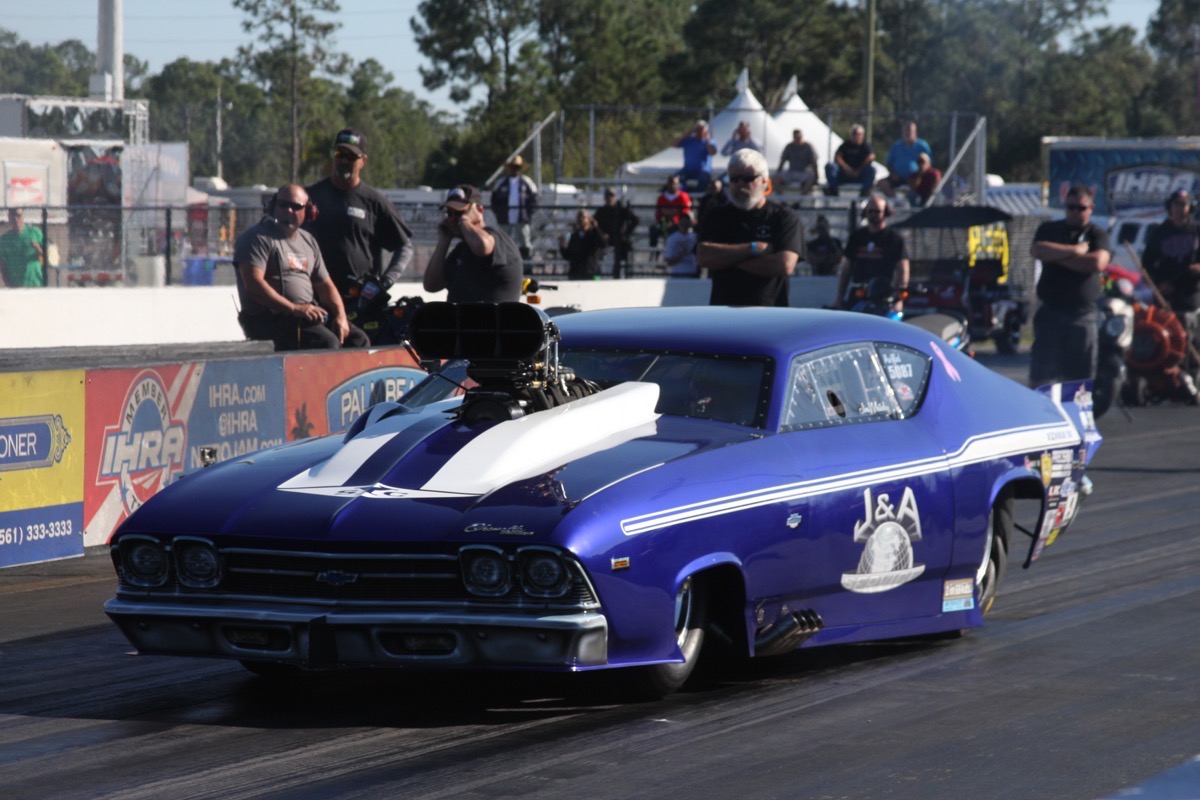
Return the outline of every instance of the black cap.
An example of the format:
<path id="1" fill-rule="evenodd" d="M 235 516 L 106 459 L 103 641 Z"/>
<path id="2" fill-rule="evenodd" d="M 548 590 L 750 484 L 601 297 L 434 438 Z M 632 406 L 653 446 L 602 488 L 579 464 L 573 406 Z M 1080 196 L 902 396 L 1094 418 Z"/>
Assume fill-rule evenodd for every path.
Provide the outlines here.
<path id="1" fill-rule="evenodd" d="M 454 187 L 448 191 L 446 198 L 441 207 L 461 211 L 472 205 L 482 205 L 482 197 L 477 187 L 465 184 Z"/>
<path id="2" fill-rule="evenodd" d="M 366 135 L 354 129 L 348 128 L 339 131 L 335 138 L 334 149 L 341 148 L 348 150 L 359 156 L 366 156 L 367 140 Z"/>

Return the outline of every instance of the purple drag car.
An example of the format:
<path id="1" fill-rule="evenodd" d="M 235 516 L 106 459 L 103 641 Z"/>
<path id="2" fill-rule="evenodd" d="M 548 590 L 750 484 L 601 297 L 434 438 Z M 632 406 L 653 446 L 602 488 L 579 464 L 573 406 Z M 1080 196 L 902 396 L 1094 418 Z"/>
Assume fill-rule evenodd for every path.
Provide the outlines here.
<path id="1" fill-rule="evenodd" d="M 846 312 L 771 308 L 654 308 L 586 312 L 550 319 L 531 305 L 429 303 L 412 321 L 412 345 L 429 362 L 460 359 L 469 381 L 430 376 L 454 392 L 413 390 L 431 403 L 374 405 L 343 434 L 304 440 L 221 463 L 183 477 L 136 511 L 110 539 L 119 590 L 104 608 L 140 653 L 234 658 L 260 675 L 359 667 L 426 669 L 481 668 L 578 671 L 620 668 L 639 693 L 656 697 L 681 687 L 700 657 L 706 634 L 716 632 L 745 656 L 779 655 L 802 647 L 951 632 L 982 625 L 1019 534 L 1027 536 L 1026 567 L 1073 521 L 1086 490 L 1085 467 L 1099 445 L 1086 383 L 1029 390 L 989 370 L 913 326 Z M 1018 498 L 1038 507 L 1032 529 L 1013 522 Z"/>

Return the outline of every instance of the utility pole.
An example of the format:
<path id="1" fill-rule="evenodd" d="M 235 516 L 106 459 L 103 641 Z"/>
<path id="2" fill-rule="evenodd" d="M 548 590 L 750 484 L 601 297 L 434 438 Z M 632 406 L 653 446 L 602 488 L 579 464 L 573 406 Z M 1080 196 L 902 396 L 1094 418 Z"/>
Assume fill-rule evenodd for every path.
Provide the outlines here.
<path id="1" fill-rule="evenodd" d="M 866 66 L 865 73 L 864 102 L 866 110 L 866 119 L 864 123 L 866 135 L 865 141 L 869 143 L 872 139 L 874 95 L 875 49 L 876 23 L 876 0 L 867 0 L 868 8 L 865 54 Z"/>
<path id="2" fill-rule="evenodd" d="M 222 117 L 223 105 L 221 91 L 221 85 L 218 81 L 216 100 L 215 137 L 216 178 L 223 179 L 222 159 L 223 139 L 223 130 Z"/>

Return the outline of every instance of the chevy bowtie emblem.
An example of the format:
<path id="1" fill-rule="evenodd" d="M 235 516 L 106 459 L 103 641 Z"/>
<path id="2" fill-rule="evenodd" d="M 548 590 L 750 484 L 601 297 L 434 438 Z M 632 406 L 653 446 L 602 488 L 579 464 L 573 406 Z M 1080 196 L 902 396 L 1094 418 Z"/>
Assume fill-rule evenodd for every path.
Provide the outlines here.
<path id="1" fill-rule="evenodd" d="M 359 574 L 345 572 L 338 570 L 328 570 L 317 573 L 315 578 L 317 582 L 324 583 L 334 586 L 342 586 L 355 583 L 359 579 Z"/>

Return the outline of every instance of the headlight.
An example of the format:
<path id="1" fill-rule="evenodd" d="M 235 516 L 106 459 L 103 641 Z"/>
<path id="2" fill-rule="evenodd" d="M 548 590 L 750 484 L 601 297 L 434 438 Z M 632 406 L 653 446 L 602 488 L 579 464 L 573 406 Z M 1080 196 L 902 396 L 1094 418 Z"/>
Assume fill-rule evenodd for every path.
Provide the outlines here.
<path id="1" fill-rule="evenodd" d="M 540 548 L 524 548 L 518 553 L 523 585 L 527 594 L 537 597 L 549 598 L 563 596 L 569 587 L 570 577 L 567 567 L 558 553 L 552 550 Z"/>
<path id="2" fill-rule="evenodd" d="M 488 546 L 473 546 L 460 549 L 460 561 L 466 588 L 473 594 L 489 597 L 497 597 L 506 594 L 511 586 L 511 576 L 509 564 L 502 550 Z"/>
<path id="3" fill-rule="evenodd" d="M 217 585 L 222 577 L 222 566 L 220 557 L 214 546 L 206 540 L 187 537 L 176 537 L 173 545 L 176 569 L 179 581 L 184 586 L 191 588 L 210 588 Z"/>
<path id="4" fill-rule="evenodd" d="M 129 536 L 122 538 L 120 545 L 125 578 L 130 584 L 145 587 L 156 587 L 164 584 L 168 576 L 168 559 L 165 549 L 157 539 L 143 536 Z"/>

